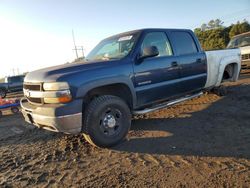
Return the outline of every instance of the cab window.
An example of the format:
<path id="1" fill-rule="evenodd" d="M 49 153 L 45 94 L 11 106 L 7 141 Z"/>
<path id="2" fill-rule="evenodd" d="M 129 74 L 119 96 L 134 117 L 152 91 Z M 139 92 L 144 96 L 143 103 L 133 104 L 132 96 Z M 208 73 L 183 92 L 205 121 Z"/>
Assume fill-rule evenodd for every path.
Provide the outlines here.
<path id="1" fill-rule="evenodd" d="M 163 32 L 153 32 L 146 34 L 146 35 L 142 43 L 141 50 L 142 52 L 145 47 L 148 47 L 153 46 L 157 47 L 158 51 L 159 51 L 159 55 L 157 56 L 169 56 L 173 55 L 171 47 L 168 39 L 167 38 L 166 34 Z"/>

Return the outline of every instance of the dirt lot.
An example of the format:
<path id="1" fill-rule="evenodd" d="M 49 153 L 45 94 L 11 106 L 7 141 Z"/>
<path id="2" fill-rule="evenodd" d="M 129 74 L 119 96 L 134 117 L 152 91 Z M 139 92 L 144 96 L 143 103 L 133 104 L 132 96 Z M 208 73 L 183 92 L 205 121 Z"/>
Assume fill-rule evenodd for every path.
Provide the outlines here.
<path id="1" fill-rule="evenodd" d="M 126 187 L 250 187 L 250 73 L 241 76 L 241 81 L 227 85 L 229 92 L 227 96 L 221 98 L 211 93 L 167 109 L 136 118 L 133 122 L 132 129 L 129 134 L 128 140 L 111 149 L 102 149 L 94 148 L 84 141 L 83 137 L 47 132 L 26 124 L 21 115 L 7 115 L 0 119 L 0 187 L 69 187 L 73 186 L 80 187 L 115 187 L 119 186 Z"/>

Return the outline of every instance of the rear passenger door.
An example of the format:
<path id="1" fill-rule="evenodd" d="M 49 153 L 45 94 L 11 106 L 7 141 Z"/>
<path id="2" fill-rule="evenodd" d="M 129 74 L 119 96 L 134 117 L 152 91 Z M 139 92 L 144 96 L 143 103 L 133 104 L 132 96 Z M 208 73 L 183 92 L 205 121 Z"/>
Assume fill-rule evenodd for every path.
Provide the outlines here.
<path id="1" fill-rule="evenodd" d="M 177 58 L 178 56 L 178 63 L 177 61 L 180 71 L 180 87 L 179 89 L 180 93 L 186 93 L 202 89 L 204 86 L 206 82 L 207 78 L 207 70 L 206 57 L 204 52 L 199 50 L 199 49 L 192 33 L 188 31 L 187 31 L 174 30 L 169 32 L 171 41 L 173 45 L 174 51 Z"/>

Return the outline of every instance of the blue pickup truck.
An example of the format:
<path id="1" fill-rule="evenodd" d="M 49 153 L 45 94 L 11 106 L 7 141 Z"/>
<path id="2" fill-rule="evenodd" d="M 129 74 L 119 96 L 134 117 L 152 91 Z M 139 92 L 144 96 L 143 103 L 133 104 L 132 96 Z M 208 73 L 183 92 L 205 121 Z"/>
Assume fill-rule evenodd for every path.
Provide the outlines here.
<path id="1" fill-rule="evenodd" d="M 9 93 L 18 91 L 22 91 L 23 89 L 23 83 L 25 75 L 19 75 L 17 76 L 13 76 L 7 77 L 6 76 L 5 81 L 4 83 L 0 83 L 0 96 L 1 98 L 5 98 L 8 92 Z"/>
<path id="2" fill-rule="evenodd" d="M 234 81 L 238 79 L 240 68 L 240 49 L 232 49 L 204 52 L 192 30 L 180 29 L 142 29 L 115 35 L 103 40 L 92 50 L 83 62 L 75 64 L 66 64 L 47 68 L 31 72 L 26 75 L 23 88 L 25 97 L 21 100 L 22 112 L 26 121 L 38 127 L 52 131 L 74 134 L 83 134 L 88 142 L 99 147 L 110 147 L 118 143 L 125 138 L 130 128 L 132 115 L 148 113 L 201 95 L 203 91 L 218 87 L 225 81 Z"/>

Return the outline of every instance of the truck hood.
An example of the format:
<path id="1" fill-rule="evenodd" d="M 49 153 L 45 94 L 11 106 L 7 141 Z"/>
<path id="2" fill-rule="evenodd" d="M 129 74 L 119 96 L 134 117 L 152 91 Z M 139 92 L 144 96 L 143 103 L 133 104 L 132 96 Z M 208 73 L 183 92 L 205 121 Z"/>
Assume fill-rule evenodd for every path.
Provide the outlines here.
<path id="1" fill-rule="evenodd" d="M 109 66 L 112 64 L 111 61 L 100 61 L 98 62 L 87 62 L 71 63 L 55 66 L 41 69 L 34 71 L 31 72 L 27 74 L 24 80 L 24 82 L 54 82 L 56 81 L 63 76 L 67 76 L 75 74 L 82 72 L 89 71 L 91 70 Z"/>

